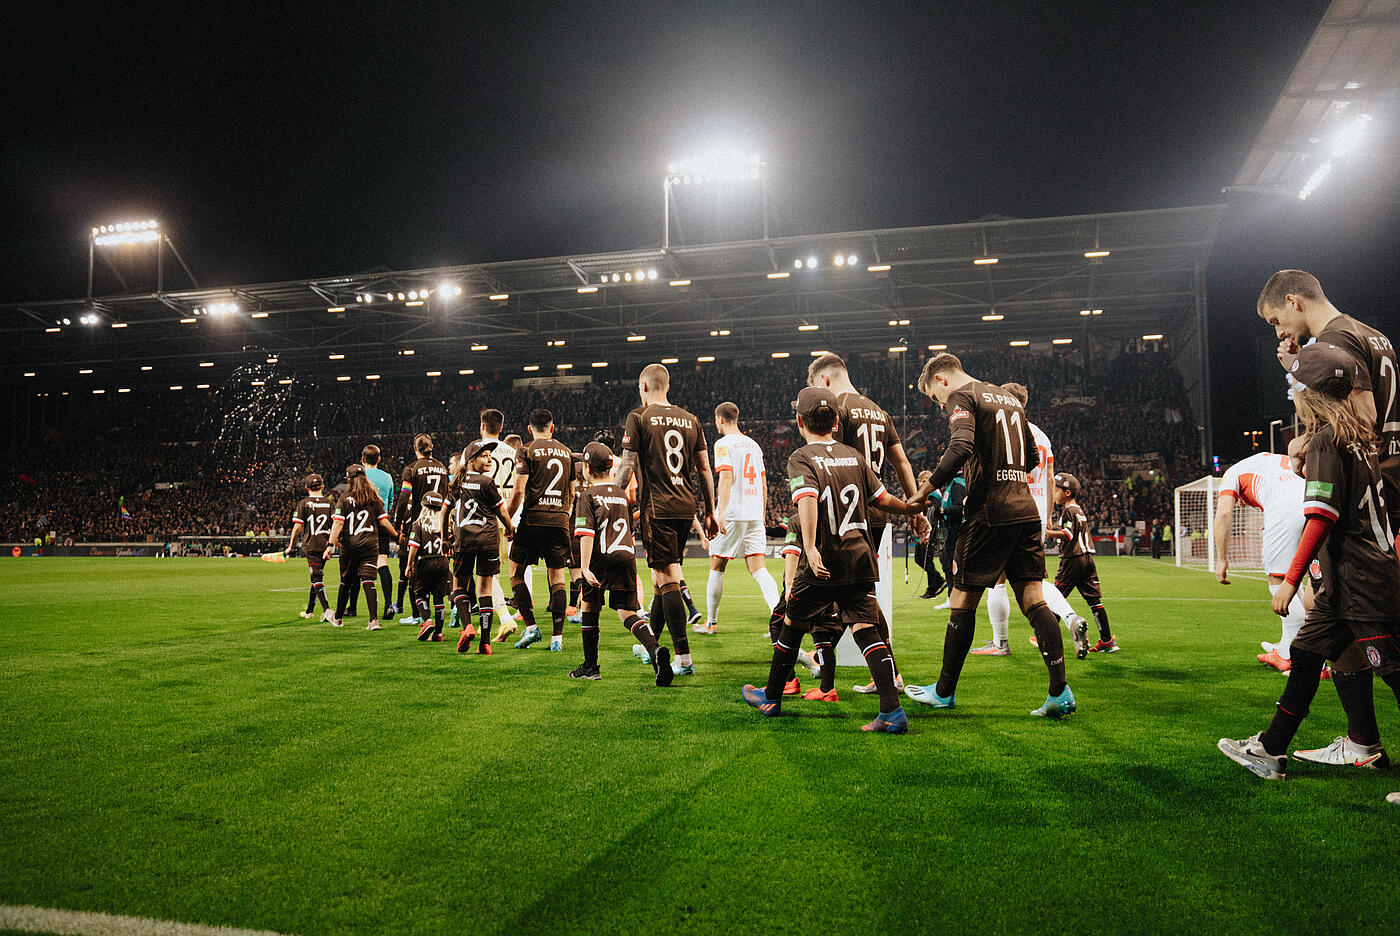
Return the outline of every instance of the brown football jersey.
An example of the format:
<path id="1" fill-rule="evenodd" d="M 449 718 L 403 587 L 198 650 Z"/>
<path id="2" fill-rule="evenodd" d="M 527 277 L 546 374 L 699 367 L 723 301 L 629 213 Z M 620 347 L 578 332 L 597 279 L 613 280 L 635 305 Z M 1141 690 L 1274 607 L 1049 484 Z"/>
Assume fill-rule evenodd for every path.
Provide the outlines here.
<path id="1" fill-rule="evenodd" d="M 1348 351 L 1360 365 L 1352 388 L 1372 391 L 1376 410 L 1375 431 L 1381 439 L 1379 462 L 1387 488 L 1390 514 L 1393 519 L 1400 517 L 1400 397 L 1396 355 L 1389 339 L 1381 332 L 1343 313 L 1328 321 L 1317 338 L 1319 342 L 1333 344 Z"/>
<path id="2" fill-rule="evenodd" d="M 974 380 L 950 394 L 945 405 L 949 420 L 950 442 L 961 440 L 972 445 L 972 452 L 963 466 L 967 489 L 963 516 L 992 525 L 1005 525 L 1040 519 L 1039 511 L 1029 489 L 1027 475 L 1038 462 L 1037 448 L 1020 402 L 994 384 Z"/>
<path id="3" fill-rule="evenodd" d="M 805 497 L 816 497 L 818 519 L 814 533 L 817 551 L 830 575 L 830 579 L 818 579 L 811 570 L 804 552 L 799 558 L 796 576 L 810 582 L 835 585 L 874 582 L 877 578 L 876 559 L 869 540 L 868 506 L 885 492 L 885 488 L 858 450 L 841 443 L 816 442 L 805 445 L 794 452 L 788 460 L 789 485 L 794 506 Z"/>
<path id="4" fill-rule="evenodd" d="M 1090 523 L 1082 508 L 1076 503 L 1068 503 L 1061 508 L 1061 520 L 1064 530 L 1071 535 L 1067 545 L 1063 547 L 1063 555 L 1067 557 L 1087 556 L 1093 558 L 1094 552 Z"/>
<path id="5" fill-rule="evenodd" d="M 330 497 L 323 494 L 313 494 L 301 500 L 294 511 L 293 524 L 301 524 L 304 549 L 308 555 L 324 552 L 331 527 L 334 502 Z"/>
<path id="6" fill-rule="evenodd" d="M 528 476 L 523 497 L 524 510 L 522 525 L 553 526 L 568 530 L 573 508 L 571 482 L 573 475 L 573 456 L 568 446 L 551 438 L 534 440 L 525 444 L 517 454 L 517 474 Z"/>
<path id="7" fill-rule="evenodd" d="M 892 419 L 889 414 L 867 397 L 859 393 L 849 392 L 837 396 L 838 420 L 834 435 L 835 439 L 861 451 L 877 477 L 884 479 L 889 448 L 901 441 Z M 889 516 L 881 510 L 870 508 L 870 523 L 873 530 L 880 530 L 889 523 Z"/>
<path id="8" fill-rule="evenodd" d="M 419 515 L 412 525 L 409 532 L 409 546 L 418 548 L 417 559 L 422 560 L 445 557 L 444 539 L 441 514 Z"/>
<path id="9" fill-rule="evenodd" d="M 360 504 L 348 493 L 342 495 L 336 505 L 332 519 L 341 519 L 343 524 L 339 545 L 342 553 L 351 552 L 358 554 L 378 553 L 378 526 L 381 518 L 387 518 L 387 514 L 377 496 L 371 498 L 368 503 Z"/>
<path id="10" fill-rule="evenodd" d="M 466 472 L 454 487 L 454 502 L 450 513 L 454 534 L 454 549 L 456 553 L 499 551 L 499 527 L 496 515 L 497 506 L 502 502 L 502 496 L 494 480 L 486 474 Z"/>
<path id="11" fill-rule="evenodd" d="M 592 536 L 596 537 L 593 556 L 605 560 L 619 555 L 625 560 L 635 555 L 635 546 L 631 525 L 630 503 L 622 489 L 609 481 L 589 486 L 581 492 L 577 506 L 574 536 Z"/>
<path id="12" fill-rule="evenodd" d="M 621 444 L 623 449 L 636 454 L 641 511 L 648 516 L 661 519 L 690 519 L 696 516 L 696 496 L 691 475 L 697 470 L 701 454 L 707 451 L 705 437 L 699 420 L 686 410 L 667 404 L 655 404 L 633 411 L 628 417 Z"/>
<path id="13" fill-rule="evenodd" d="M 430 491 L 444 496 L 448 496 L 449 478 L 447 468 L 433 457 L 417 459 L 403 469 L 399 498 L 395 508 L 395 517 L 404 520 L 411 521 L 417 518 L 422 497 Z"/>

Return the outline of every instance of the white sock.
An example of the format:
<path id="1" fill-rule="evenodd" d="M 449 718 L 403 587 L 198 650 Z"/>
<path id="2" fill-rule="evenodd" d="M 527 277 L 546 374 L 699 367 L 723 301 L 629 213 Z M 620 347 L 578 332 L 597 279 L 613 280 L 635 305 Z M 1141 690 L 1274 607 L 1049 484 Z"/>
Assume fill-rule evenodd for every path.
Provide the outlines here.
<path id="1" fill-rule="evenodd" d="M 1049 607 L 1060 619 L 1067 628 L 1072 630 L 1072 622 L 1076 615 L 1066 599 L 1050 581 L 1043 581 L 1042 586 L 1042 592 L 1044 600 Z"/>
<path id="2" fill-rule="evenodd" d="M 692 665 L 692 659 L 689 653 L 678 654 L 675 661 L 682 666 L 687 666 Z"/>
<path id="3" fill-rule="evenodd" d="M 764 567 L 753 573 L 753 577 L 757 583 L 770 613 L 779 600 L 779 587 L 769 571 Z"/>
<path id="4" fill-rule="evenodd" d="M 1010 602 L 1007 592 L 1006 584 L 1002 583 L 991 588 L 988 593 L 988 611 L 991 622 L 993 639 L 998 645 L 1008 645 L 1009 639 Z"/>
<path id="5" fill-rule="evenodd" d="M 723 594 L 724 572 L 711 569 L 709 573 L 706 592 L 707 623 L 716 624 L 718 608 Z"/>
<path id="6" fill-rule="evenodd" d="M 1282 638 L 1274 647 L 1279 657 L 1285 660 L 1291 660 L 1291 643 L 1299 631 L 1305 620 L 1305 611 L 1302 603 L 1301 592 L 1294 595 L 1288 609 L 1288 613 L 1282 617 Z M 1282 586 L 1271 582 L 1268 586 L 1272 597 Z"/>

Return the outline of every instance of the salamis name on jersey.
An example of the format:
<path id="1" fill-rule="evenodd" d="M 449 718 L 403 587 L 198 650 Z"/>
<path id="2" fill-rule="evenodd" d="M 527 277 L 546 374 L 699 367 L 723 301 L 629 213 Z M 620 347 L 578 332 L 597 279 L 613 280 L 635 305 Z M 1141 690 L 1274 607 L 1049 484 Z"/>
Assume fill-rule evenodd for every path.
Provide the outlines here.
<path id="1" fill-rule="evenodd" d="M 573 455 L 569 448 L 560 442 L 551 438 L 533 440 L 522 447 L 517 454 L 517 473 L 527 476 L 524 497 L 523 524 L 567 528 L 573 507 L 571 484 L 573 473 Z"/>

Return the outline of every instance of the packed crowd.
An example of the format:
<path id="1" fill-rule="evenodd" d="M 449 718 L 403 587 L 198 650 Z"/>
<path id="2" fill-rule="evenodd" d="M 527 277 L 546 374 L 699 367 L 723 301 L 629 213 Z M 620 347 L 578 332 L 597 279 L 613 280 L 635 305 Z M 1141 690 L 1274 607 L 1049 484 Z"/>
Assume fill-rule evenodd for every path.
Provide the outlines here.
<path id="1" fill-rule="evenodd" d="M 391 473 L 410 460 L 413 433 L 432 432 L 442 453 L 458 450 L 477 435 L 477 413 L 490 405 L 507 412 L 507 430 L 525 434 L 524 415 L 537 406 L 553 411 L 560 439 L 580 450 L 598 428 L 616 428 L 637 403 L 635 370 L 620 369 L 612 378 L 579 389 L 514 385 L 510 376 L 474 377 L 465 385 L 444 378 L 331 384 L 325 387 L 266 384 L 166 399 L 134 394 L 76 402 L 41 448 L 12 455 L 0 494 L 0 535 L 9 543 L 52 537 L 80 541 L 159 541 L 183 535 L 284 535 L 304 476 L 311 470 L 337 478 L 366 441 L 380 445 Z M 1053 355 L 972 352 L 962 356 L 968 371 L 981 380 L 1023 382 L 1030 390 L 1028 413 L 1053 441 L 1057 470 L 1073 472 L 1083 481 L 1082 505 L 1095 527 L 1110 528 L 1171 517 L 1171 488 L 1200 474 L 1198 439 L 1179 376 L 1166 353 L 1122 353 L 1085 366 L 1080 353 Z M 739 405 L 741 427 L 761 445 L 769 465 L 769 524 L 775 526 L 786 505 L 782 468 L 798 440 L 791 418 L 791 400 L 805 380 L 805 359 L 673 367 L 671 398 L 708 421 L 718 403 L 729 400 Z M 916 366 L 881 356 L 850 361 L 854 382 L 904 426 L 904 446 L 915 467 L 932 467 L 947 440 L 947 422 L 934 404 L 910 388 Z M 1114 456 L 1135 458 L 1136 478 Z"/>

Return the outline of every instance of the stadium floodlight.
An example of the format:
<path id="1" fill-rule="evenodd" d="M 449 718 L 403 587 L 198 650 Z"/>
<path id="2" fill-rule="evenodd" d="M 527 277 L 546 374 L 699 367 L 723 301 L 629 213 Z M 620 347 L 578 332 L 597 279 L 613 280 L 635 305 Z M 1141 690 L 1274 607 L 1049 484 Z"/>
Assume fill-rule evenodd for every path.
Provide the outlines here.
<path id="1" fill-rule="evenodd" d="M 973 260 L 974 265 L 984 266 L 989 265 L 994 265 L 999 262 L 999 258 L 991 257 L 985 257 L 979 258 Z"/>
<path id="2" fill-rule="evenodd" d="M 984 321 L 991 322 L 1003 321 L 1004 315 L 997 313 L 990 313 L 989 314 L 985 314 L 980 318 Z"/>
<path id="3" fill-rule="evenodd" d="M 420 300 L 411 300 L 406 302 L 405 305 L 407 307 L 420 307 L 426 304 L 424 300 L 418 299 Z"/>
<path id="4" fill-rule="evenodd" d="M 249 318 L 256 319 L 263 319 L 268 317 L 269 313 L 265 311 L 260 311 L 251 314 Z"/>
<path id="5" fill-rule="evenodd" d="M 249 382 L 251 386 L 266 386 L 266 380 L 253 380 Z"/>
<path id="6" fill-rule="evenodd" d="M 780 272 L 771 272 L 765 275 L 769 280 L 785 279 L 790 277 L 790 273 L 785 271 Z"/>
<path id="7" fill-rule="evenodd" d="M 335 378 L 339 382 L 347 382 L 352 379 L 349 375 L 340 375 Z"/>
<path id="8" fill-rule="evenodd" d="M 459 369 L 457 373 L 463 376 L 473 375 L 475 373 L 474 369 Z"/>
<path id="9" fill-rule="evenodd" d="M 837 254 L 833 259 L 834 264 L 839 267 L 845 265 L 845 256 L 841 254 Z"/>
<path id="10" fill-rule="evenodd" d="M 480 351 L 484 351 L 488 350 L 488 345 L 484 344 L 474 344 L 470 346 L 470 350 L 474 352 Z"/>
<path id="11" fill-rule="evenodd" d="M 1087 251 L 1082 255 L 1087 259 L 1101 259 L 1110 256 L 1110 251 L 1106 250 L 1095 249 L 1095 250 Z"/>
<path id="12" fill-rule="evenodd" d="M 604 361 L 596 361 L 591 363 L 591 367 L 596 368 L 604 368 L 608 366 L 608 362 Z"/>
<path id="13" fill-rule="evenodd" d="M 266 363 L 270 365 L 278 363 L 279 359 L 276 355 L 271 355 L 266 358 Z"/>
<path id="14" fill-rule="evenodd" d="M 800 259 L 796 259 L 794 262 L 794 269 L 803 269 L 803 261 Z"/>
<path id="15" fill-rule="evenodd" d="M 892 269 L 890 264 L 878 264 L 874 265 L 867 266 L 867 271 L 874 273 L 888 272 Z"/>
<path id="16" fill-rule="evenodd" d="M 214 361 L 205 361 L 203 362 L 199 362 L 199 367 L 204 368 L 214 367 Z"/>
<path id="17" fill-rule="evenodd" d="M 770 357 L 776 359 L 783 359 L 789 357 L 791 353 L 784 351 L 775 351 L 770 354 Z"/>
<path id="18" fill-rule="evenodd" d="M 342 360 L 347 356 L 343 353 L 332 353 L 328 355 L 328 360 Z"/>
<path id="19" fill-rule="evenodd" d="M 1331 162 L 1327 161 L 1318 166 L 1308 178 L 1298 193 L 1299 200 L 1306 200 L 1330 173 L 1333 167 Z"/>
<path id="20" fill-rule="evenodd" d="M 491 294 L 488 298 L 492 301 L 505 301 L 509 299 L 509 293 L 498 293 L 496 294 Z"/>
<path id="21" fill-rule="evenodd" d="M 403 349 L 398 352 L 401 356 L 412 356 L 416 353 L 414 349 Z"/>
<path id="22" fill-rule="evenodd" d="M 571 363 L 556 363 L 556 369 L 561 370 L 568 370 L 573 368 L 575 366 Z"/>
<path id="23" fill-rule="evenodd" d="M 114 322 L 109 326 L 114 329 L 123 329 L 128 327 L 130 323 L 122 322 Z"/>
<path id="24" fill-rule="evenodd" d="M 584 286 L 577 289 L 577 293 L 582 294 L 588 294 L 595 293 L 599 290 L 597 286 Z"/>
<path id="25" fill-rule="evenodd" d="M 381 375 L 377 374 L 369 374 L 364 378 L 370 381 L 375 381 L 381 379 Z"/>
<path id="26" fill-rule="evenodd" d="M 432 377 L 438 377 L 442 376 L 442 372 L 438 370 L 430 370 L 425 372 L 425 376 Z"/>
<path id="27" fill-rule="evenodd" d="M 907 346 L 900 345 L 898 346 L 892 346 L 888 348 L 888 353 L 902 353 L 908 350 Z"/>
<path id="28" fill-rule="evenodd" d="M 814 358 L 823 356 L 832 352 L 826 349 L 817 349 L 809 352 L 809 355 Z"/>
<path id="29" fill-rule="evenodd" d="M 674 364 L 678 363 L 679 359 L 675 357 L 666 357 L 659 360 L 663 365 L 668 364 Z"/>
<path id="30" fill-rule="evenodd" d="M 24 372 L 23 376 L 26 378 L 32 378 L 37 376 L 35 372 Z"/>
<path id="31" fill-rule="evenodd" d="M 706 355 L 704 356 L 700 356 L 696 359 L 698 363 L 709 363 L 715 361 L 715 357 L 711 355 Z"/>
<path id="32" fill-rule="evenodd" d="M 1146 341 L 1158 341 L 1163 340 L 1164 336 L 1163 334 L 1147 334 L 1142 336 L 1142 339 Z"/>
<path id="33" fill-rule="evenodd" d="M 131 392 L 130 388 L 118 388 L 116 393 L 122 394 Z"/>
<path id="34" fill-rule="evenodd" d="M 669 282 L 669 285 L 675 287 L 682 287 L 691 285 L 691 279 L 677 279 Z"/>
<path id="35" fill-rule="evenodd" d="M 804 323 L 797 327 L 798 331 L 806 332 L 819 330 L 820 325 L 816 324 Z"/>
<path id="36" fill-rule="evenodd" d="M 93 395 L 101 395 L 106 393 L 105 389 L 98 388 L 91 391 Z"/>
<path id="37" fill-rule="evenodd" d="M 148 365 L 142 365 L 140 370 L 144 372 L 152 371 L 154 366 Z"/>
<path id="38" fill-rule="evenodd" d="M 93 369 L 89 368 L 79 369 L 78 373 L 81 375 L 90 375 L 94 373 Z"/>
<path id="39" fill-rule="evenodd" d="M 1073 338 L 1056 338 L 1051 340 L 1052 345 L 1068 345 L 1073 342 Z"/>
<path id="40" fill-rule="evenodd" d="M 525 365 L 522 369 L 526 372 L 534 372 L 539 370 L 540 366 L 537 364 L 533 364 L 529 365 Z"/>
<path id="41" fill-rule="evenodd" d="M 342 313 L 346 311 L 344 306 L 340 306 L 327 307 L 327 312 L 333 314 Z"/>
<path id="42" fill-rule="evenodd" d="M 628 342 L 641 342 L 646 340 L 647 336 L 643 334 L 630 334 L 624 339 Z"/>
<path id="43" fill-rule="evenodd" d="M 1030 342 L 1029 340 L 1022 339 L 1018 340 L 1013 340 L 1009 342 L 1009 347 L 1025 347 L 1029 346 Z"/>
<path id="44" fill-rule="evenodd" d="M 1103 314 L 1103 309 L 1097 308 L 1091 310 L 1091 315 L 1097 316 Z"/>
<path id="45" fill-rule="evenodd" d="M 47 327 L 45 330 L 46 333 L 59 333 L 63 330 L 60 327 L 54 326 L 52 327 Z"/>
<path id="46" fill-rule="evenodd" d="M 911 323 L 909 319 L 900 319 L 896 320 L 889 320 L 887 325 L 891 327 L 902 326 L 907 326 Z"/>
<path id="47" fill-rule="evenodd" d="M 566 344 L 566 340 L 562 339 L 552 339 L 547 341 L 547 347 L 561 347 Z"/>
<path id="48" fill-rule="evenodd" d="M 62 320 L 62 325 L 67 326 L 71 325 L 71 320 L 65 316 Z"/>
<path id="49" fill-rule="evenodd" d="M 1361 114 L 1338 130 L 1332 139 L 1330 149 L 1334 158 L 1342 158 L 1348 156 L 1358 148 L 1373 118 L 1370 114 Z"/>
<path id="50" fill-rule="evenodd" d="M 197 321 L 197 319 L 189 317 L 179 319 L 179 324 L 195 324 Z"/>
<path id="51" fill-rule="evenodd" d="M 929 350 L 934 351 L 940 351 L 947 350 L 948 346 L 947 344 L 930 344 L 928 347 Z"/>
<path id="52" fill-rule="evenodd" d="M 179 391 L 184 389 L 182 385 L 172 385 L 168 388 L 173 391 Z"/>

